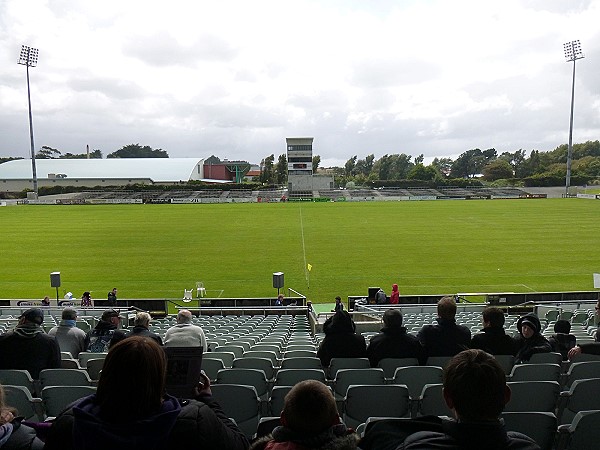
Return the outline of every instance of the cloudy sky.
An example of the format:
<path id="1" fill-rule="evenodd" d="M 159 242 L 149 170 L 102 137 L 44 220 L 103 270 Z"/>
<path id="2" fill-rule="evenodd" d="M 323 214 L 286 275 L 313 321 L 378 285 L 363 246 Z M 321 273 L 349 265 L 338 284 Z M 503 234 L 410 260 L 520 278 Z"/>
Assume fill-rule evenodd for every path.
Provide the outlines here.
<path id="1" fill-rule="evenodd" d="M 285 137 L 314 136 L 314 152 L 322 157 L 322 166 L 342 165 L 349 157 L 395 153 L 424 154 L 427 162 L 436 156 L 454 157 L 471 148 L 495 148 L 499 151 L 551 150 L 568 140 L 572 63 L 565 62 L 562 43 L 580 39 L 585 58 L 577 62 L 574 143 L 600 138 L 600 0 L 252 0 L 101 0 L 0 0 L 0 156 L 29 156 L 26 67 L 16 64 L 22 43 L 40 49 L 38 66 L 30 69 L 36 150 L 45 145 L 70 153 L 84 153 L 87 145 L 108 154 L 131 142 L 164 149 L 173 157 L 218 157 L 258 162 L 267 155 L 285 153 Z"/>

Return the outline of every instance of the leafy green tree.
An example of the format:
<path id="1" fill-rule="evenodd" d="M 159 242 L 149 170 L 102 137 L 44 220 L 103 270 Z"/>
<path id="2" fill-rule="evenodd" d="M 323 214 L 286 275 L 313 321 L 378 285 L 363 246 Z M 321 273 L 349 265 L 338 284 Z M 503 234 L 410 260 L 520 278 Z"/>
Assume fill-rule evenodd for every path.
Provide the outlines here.
<path id="1" fill-rule="evenodd" d="M 439 158 L 435 157 L 431 164 L 431 165 L 436 168 L 443 176 L 448 177 L 451 171 L 452 163 L 453 165 L 453 160 L 450 158 Z"/>
<path id="2" fill-rule="evenodd" d="M 288 164 L 286 154 L 282 154 L 278 156 L 278 161 L 275 168 L 275 180 L 277 184 L 282 185 L 287 183 Z"/>
<path id="3" fill-rule="evenodd" d="M 412 167 L 407 175 L 406 179 L 418 180 L 431 181 L 435 179 L 440 176 L 439 172 L 433 165 L 425 166 L 420 162 Z"/>
<path id="4" fill-rule="evenodd" d="M 504 159 L 498 159 L 487 164 L 482 170 L 484 180 L 489 181 L 494 181 L 500 179 L 507 179 L 513 177 L 513 166 L 509 162 Z"/>
<path id="5" fill-rule="evenodd" d="M 120 149 L 114 152 L 107 155 L 107 158 L 168 158 L 169 156 L 167 152 L 161 149 L 153 149 L 149 146 L 140 146 L 140 144 L 130 144 L 124 146 Z"/>
<path id="6" fill-rule="evenodd" d="M 312 169 L 314 175 L 317 172 L 321 159 L 320 155 L 314 155 L 312 159 Z"/>
<path id="7" fill-rule="evenodd" d="M 479 149 L 472 149 L 463 153 L 456 159 L 452 165 L 450 173 L 450 177 L 455 178 L 469 178 L 481 173 L 484 166 L 495 159 L 497 155 L 495 149 L 490 149 L 483 151 Z"/>
<path id="8" fill-rule="evenodd" d="M 14 160 L 16 160 L 25 159 L 21 157 L 0 157 L 0 164 L 2 164 L 2 163 Z"/>
<path id="9" fill-rule="evenodd" d="M 357 156 L 358 155 L 355 155 L 349 159 L 345 164 L 345 174 L 347 177 L 352 175 L 356 164 Z"/>
<path id="10" fill-rule="evenodd" d="M 260 165 L 261 171 L 259 181 L 264 184 L 271 184 L 275 181 L 274 158 L 274 153 L 261 161 L 261 167 Z"/>
<path id="11" fill-rule="evenodd" d="M 393 154 L 391 155 L 385 155 L 375 162 L 373 166 L 373 170 L 378 176 L 378 180 L 395 180 L 404 179 L 407 177 L 408 173 L 414 164 L 411 162 L 412 156 L 404 154 Z"/>
<path id="12" fill-rule="evenodd" d="M 35 156 L 36 159 L 55 159 L 60 157 L 61 153 L 60 151 L 54 148 L 47 146 L 42 146 L 40 150 Z"/>
<path id="13" fill-rule="evenodd" d="M 87 159 L 87 153 L 78 154 L 66 153 L 58 157 L 61 159 Z M 90 152 L 90 159 L 102 159 L 103 156 L 101 150 L 97 149 L 96 149 Z"/>

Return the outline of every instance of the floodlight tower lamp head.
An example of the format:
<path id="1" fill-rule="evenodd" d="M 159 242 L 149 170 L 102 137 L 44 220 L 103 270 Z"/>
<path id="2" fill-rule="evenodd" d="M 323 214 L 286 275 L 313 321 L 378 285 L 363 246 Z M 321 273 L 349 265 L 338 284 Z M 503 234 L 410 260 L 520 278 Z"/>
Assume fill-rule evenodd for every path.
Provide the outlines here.
<path id="1" fill-rule="evenodd" d="M 18 62 L 18 64 L 23 65 L 30 67 L 37 67 L 38 56 L 39 50 L 35 48 L 24 45 L 23 44 Z"/>
<path id="2" fill-rule="evenodd" d="M 571 62 L 580 59 L 584 58 L 584 56 L 581 49 L 581 45 L 579 40 L 575 40 L 564 44 L 564 48 L 565 58 L 567 62 Z"/>

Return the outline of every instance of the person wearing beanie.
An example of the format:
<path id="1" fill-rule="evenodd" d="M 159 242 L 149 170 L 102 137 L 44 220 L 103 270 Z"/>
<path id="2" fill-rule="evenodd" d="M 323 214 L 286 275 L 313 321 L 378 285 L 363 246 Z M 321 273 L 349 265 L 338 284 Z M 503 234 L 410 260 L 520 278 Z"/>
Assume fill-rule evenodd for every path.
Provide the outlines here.
<path id="1" fill-rule="evenodd" d="M 563 361 L 568 361 L 568 352 L 576 346 L 576 335 L 570 334 L 571 324 L 566 320 L 558 320 L 553 327 L 555 332 L 549 339 L 549 341 L 553 352 L 561 353 Z"/>
<path id="2" fill-rule="evenodd" d="M 521 363 L 528 362 L 532 355 L 536 353 L 544 353 L 551 352 L 552 348 L 549 342 L 541 333 L 541 324 L 539 319 L 534 313 L 529 313 L 517 320 L 517 328 L 520 334 L 520 335 L 517 339 L 519 348 L 515 357 L 515 363 Z"/>
<path id="3" fill-rule="evenodd" d="M 65 308 L 62 312 L 61 317 L 61 321 L 59 325 L 52 328 L 48 331 L 48 334 L 55 337 L 59 345 L 61 351 L 72 353 L 71 354 L 73 358 L 78 358 L 79 353 L 85 350 L 85 339 L 86 333 L 76 326 L 77 312 L 74 308 Z"/>
<path id="4" fill-rule="evenodd" d="M 48 336 L 42 327 L 45 313 L 39 308 L 30 308 L 22 313 L 15 329 L 0 336 L 0 369 L 15 369 L 28 370 L 33 379 L 38 379 L 41 370 L 51 368 L 60 368 L 61 362 L 60 348 L 54 337 Z"/>
<path id="5" fill-rule="evenodd" d="M 348 358 L 362 358 L 366 357 L 366 342 L 362 335 L 355 332 L 356 327 L 349 313 L 345 311 L 337 312 L 325 321 L 323 328 L 325 336 L 321 343 L 317 353 L 323 367 L 328 367 L 332 358 L 339 358 L 343 357 Z"/>
<path id="6" fill-rule="evenodd" d="M 400 309 L 388 309 L 383 315 L 383 321 L 384 325 L 380 333 L 372 337 L 367 348 L 367 356 L 372 367 L 376 367 L 381 360 L 385 358 L 417 358 L 422 364 L 424 357 L 424 350 L 417 338 L 412 335 L 407 333 L 406 328 L 402 326 L 403 317 Z"/>

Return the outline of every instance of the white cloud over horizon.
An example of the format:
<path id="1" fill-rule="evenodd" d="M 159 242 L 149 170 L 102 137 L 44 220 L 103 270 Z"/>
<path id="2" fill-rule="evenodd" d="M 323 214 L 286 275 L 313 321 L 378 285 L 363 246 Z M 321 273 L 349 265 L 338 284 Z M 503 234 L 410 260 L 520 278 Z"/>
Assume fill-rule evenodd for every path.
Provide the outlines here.
<path id="1" fill-rule="evenodd" d="M 427 162 L 436 156 L 454 157 L 470 148 L 495 148 L 500 152 L 521 149 L 551 150 L 567 141 L 572 67 L 563 60 L 562 43 L 579 38 L 586 58 L 577 62 L 574 142 L 600 139 L 600 84 L 596 75 L 600 70 L 600 0 L 508 0 L 504 1 L 444 0 L 360 2 L 336 0 L 258 1 L 226 0 L 222 2 L 171 0 L 80 2 L 72 0 L 4 0 L 0 5 L 0 156 L 29 156 L 25 67 L 15 64 L 22 44 L 40 49 L 38 66 L 30 69 L 36 150 L 45 144 L 65 152 L 82 153 L 87 145 L 108 154 L 131 142 L 163 149 L 172 157 L 207 157 L 211 155 L 257 163 L 267 155 L 285 153 L 285 137 L 314 136 L 314 153 L 321 155 L 323 165 L 342 165 L 349 157 L 395 153 L 424 154 Z"/>

